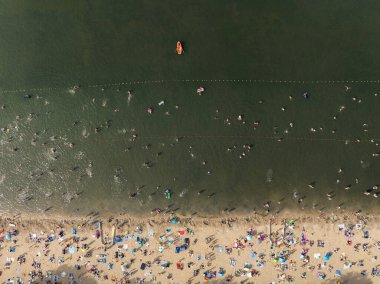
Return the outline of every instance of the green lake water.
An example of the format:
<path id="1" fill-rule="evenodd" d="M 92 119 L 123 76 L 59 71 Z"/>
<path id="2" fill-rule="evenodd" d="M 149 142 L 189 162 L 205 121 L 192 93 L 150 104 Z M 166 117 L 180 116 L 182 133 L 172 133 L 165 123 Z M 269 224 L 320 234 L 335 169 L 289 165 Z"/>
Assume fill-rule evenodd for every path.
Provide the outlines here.
<path id="1" fill-rule="evenodd" d="M 262 204 L 271 200 L 271 210 L 292 209 L 316 210 L 340 206 L 344 209 L 376 209 L 380 200 L 372 195 L 377 192 L 376 186 L 368 197 L 362 192 L 380 183 L 380 134 L 379 97 L 380 27 L 377 13 L 380 3 L 373 1 L 363 3 L 348 1 L 305 3 L 294 1 L 237 1 L 113 1 L 109 3 L 102 1 L 13 1 L 3 3 L 0 12 L 0 106 L 0 203 L 2 212 L 26 212 L 87 213 L 91 211 L 124 211 L 132 213 L 147 213 L 156 208 L 169 207 L 183 213 L 215 214 L 224 210 L 245 212 L 264 209 Z M 183 56 L 175 55 L 176 40 L 182 40 L 185 51 Z M 171 189 L 172 199 L 166 200 L 164 191 Z M 196 91 L 200 85 L 206 89 L 201 97 Z M 81 86 L 75 92 L 69 91 L 75 85 Z M 147 107 L 153 107 L 153 114 L 148 114 Z"/>

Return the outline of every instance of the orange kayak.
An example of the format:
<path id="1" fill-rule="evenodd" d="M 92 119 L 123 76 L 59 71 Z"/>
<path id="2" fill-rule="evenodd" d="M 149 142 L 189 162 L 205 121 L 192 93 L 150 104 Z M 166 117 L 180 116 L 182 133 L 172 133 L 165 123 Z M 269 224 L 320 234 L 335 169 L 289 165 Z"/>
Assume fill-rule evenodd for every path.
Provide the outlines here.
<path id="1" fill-rule="evenodd" d="M 177 46 L 176 50 L 178 55 L 182 55 L 183 51 L 184 53 L 181 42 L 179 41 L 177 42 Z"/>

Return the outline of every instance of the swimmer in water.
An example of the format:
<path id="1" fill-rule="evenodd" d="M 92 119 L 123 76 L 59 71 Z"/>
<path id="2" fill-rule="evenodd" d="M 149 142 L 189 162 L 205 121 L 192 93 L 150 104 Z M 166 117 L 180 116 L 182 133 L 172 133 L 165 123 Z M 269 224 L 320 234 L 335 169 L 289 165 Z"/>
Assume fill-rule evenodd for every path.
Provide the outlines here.
<path id="1" fill-rule="evenodd" d="M 128 99 L 127 97 L 128 102 L 128 106 L 130 104 L 131 100 L 133 97 L 133 96 L 130 90 L 128 90 L 127 94 L 128 92 Z"/>
<path id="2" fill-rule="evenodd" d="M 310 187 L 308 188 L 314 189 L 315 188 L 316 182 L 313 182 L 308 185 Z"/>

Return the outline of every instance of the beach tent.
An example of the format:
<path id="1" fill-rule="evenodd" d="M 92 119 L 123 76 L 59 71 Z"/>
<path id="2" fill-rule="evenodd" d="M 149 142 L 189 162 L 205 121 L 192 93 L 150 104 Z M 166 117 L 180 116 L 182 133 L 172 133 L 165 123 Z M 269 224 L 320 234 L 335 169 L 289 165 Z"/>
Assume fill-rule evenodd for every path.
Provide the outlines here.
<path id="1" fill-rule="evenodd" d="M 146 264 L 144 263 L 142 263 L 140 267 L 141 270 L 144 270 L 146 268 Z"/>
<path id="2" fill-rule="evenodd" d="M 161 264 L 161 268 L 164 269 L 168 268 L 169 266 L 169 262 L 165 261 Z"/>

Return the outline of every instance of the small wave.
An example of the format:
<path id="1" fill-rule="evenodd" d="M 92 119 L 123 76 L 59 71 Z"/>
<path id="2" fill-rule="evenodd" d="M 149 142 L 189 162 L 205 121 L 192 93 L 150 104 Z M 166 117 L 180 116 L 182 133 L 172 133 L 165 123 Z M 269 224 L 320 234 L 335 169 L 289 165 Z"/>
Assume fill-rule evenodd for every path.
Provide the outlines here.
<path id="1" fill-rule="evenodd" d="M 80 151 L 79 152 L 75 154 L 75 159 L 79 159 L 79 160 L 83 159 L 85 155 L 84 152 Z"/>
<path id="2" fill-rule="evenodd" d="M 268 183 L 272 182 L 273 178 L 273 171 L 272 169 L 268 169 L 267 173 L 266 174 L 266 180 Z"/>
<path id="3" fill-rule="evenodd" d="M 31 200 L 33 196 L 26 190 L 23 190 L 17 195 L 16 200 L 18 203 L 25 203 L 27 201 Z"/>
<path id="4" fill-rule="evenodd" d="M 62 195 L 64 196 L 62 196 L 65 203 L 70 203 L 76 196 L 76 194 L 75 193 L 67 192 Z"/>

